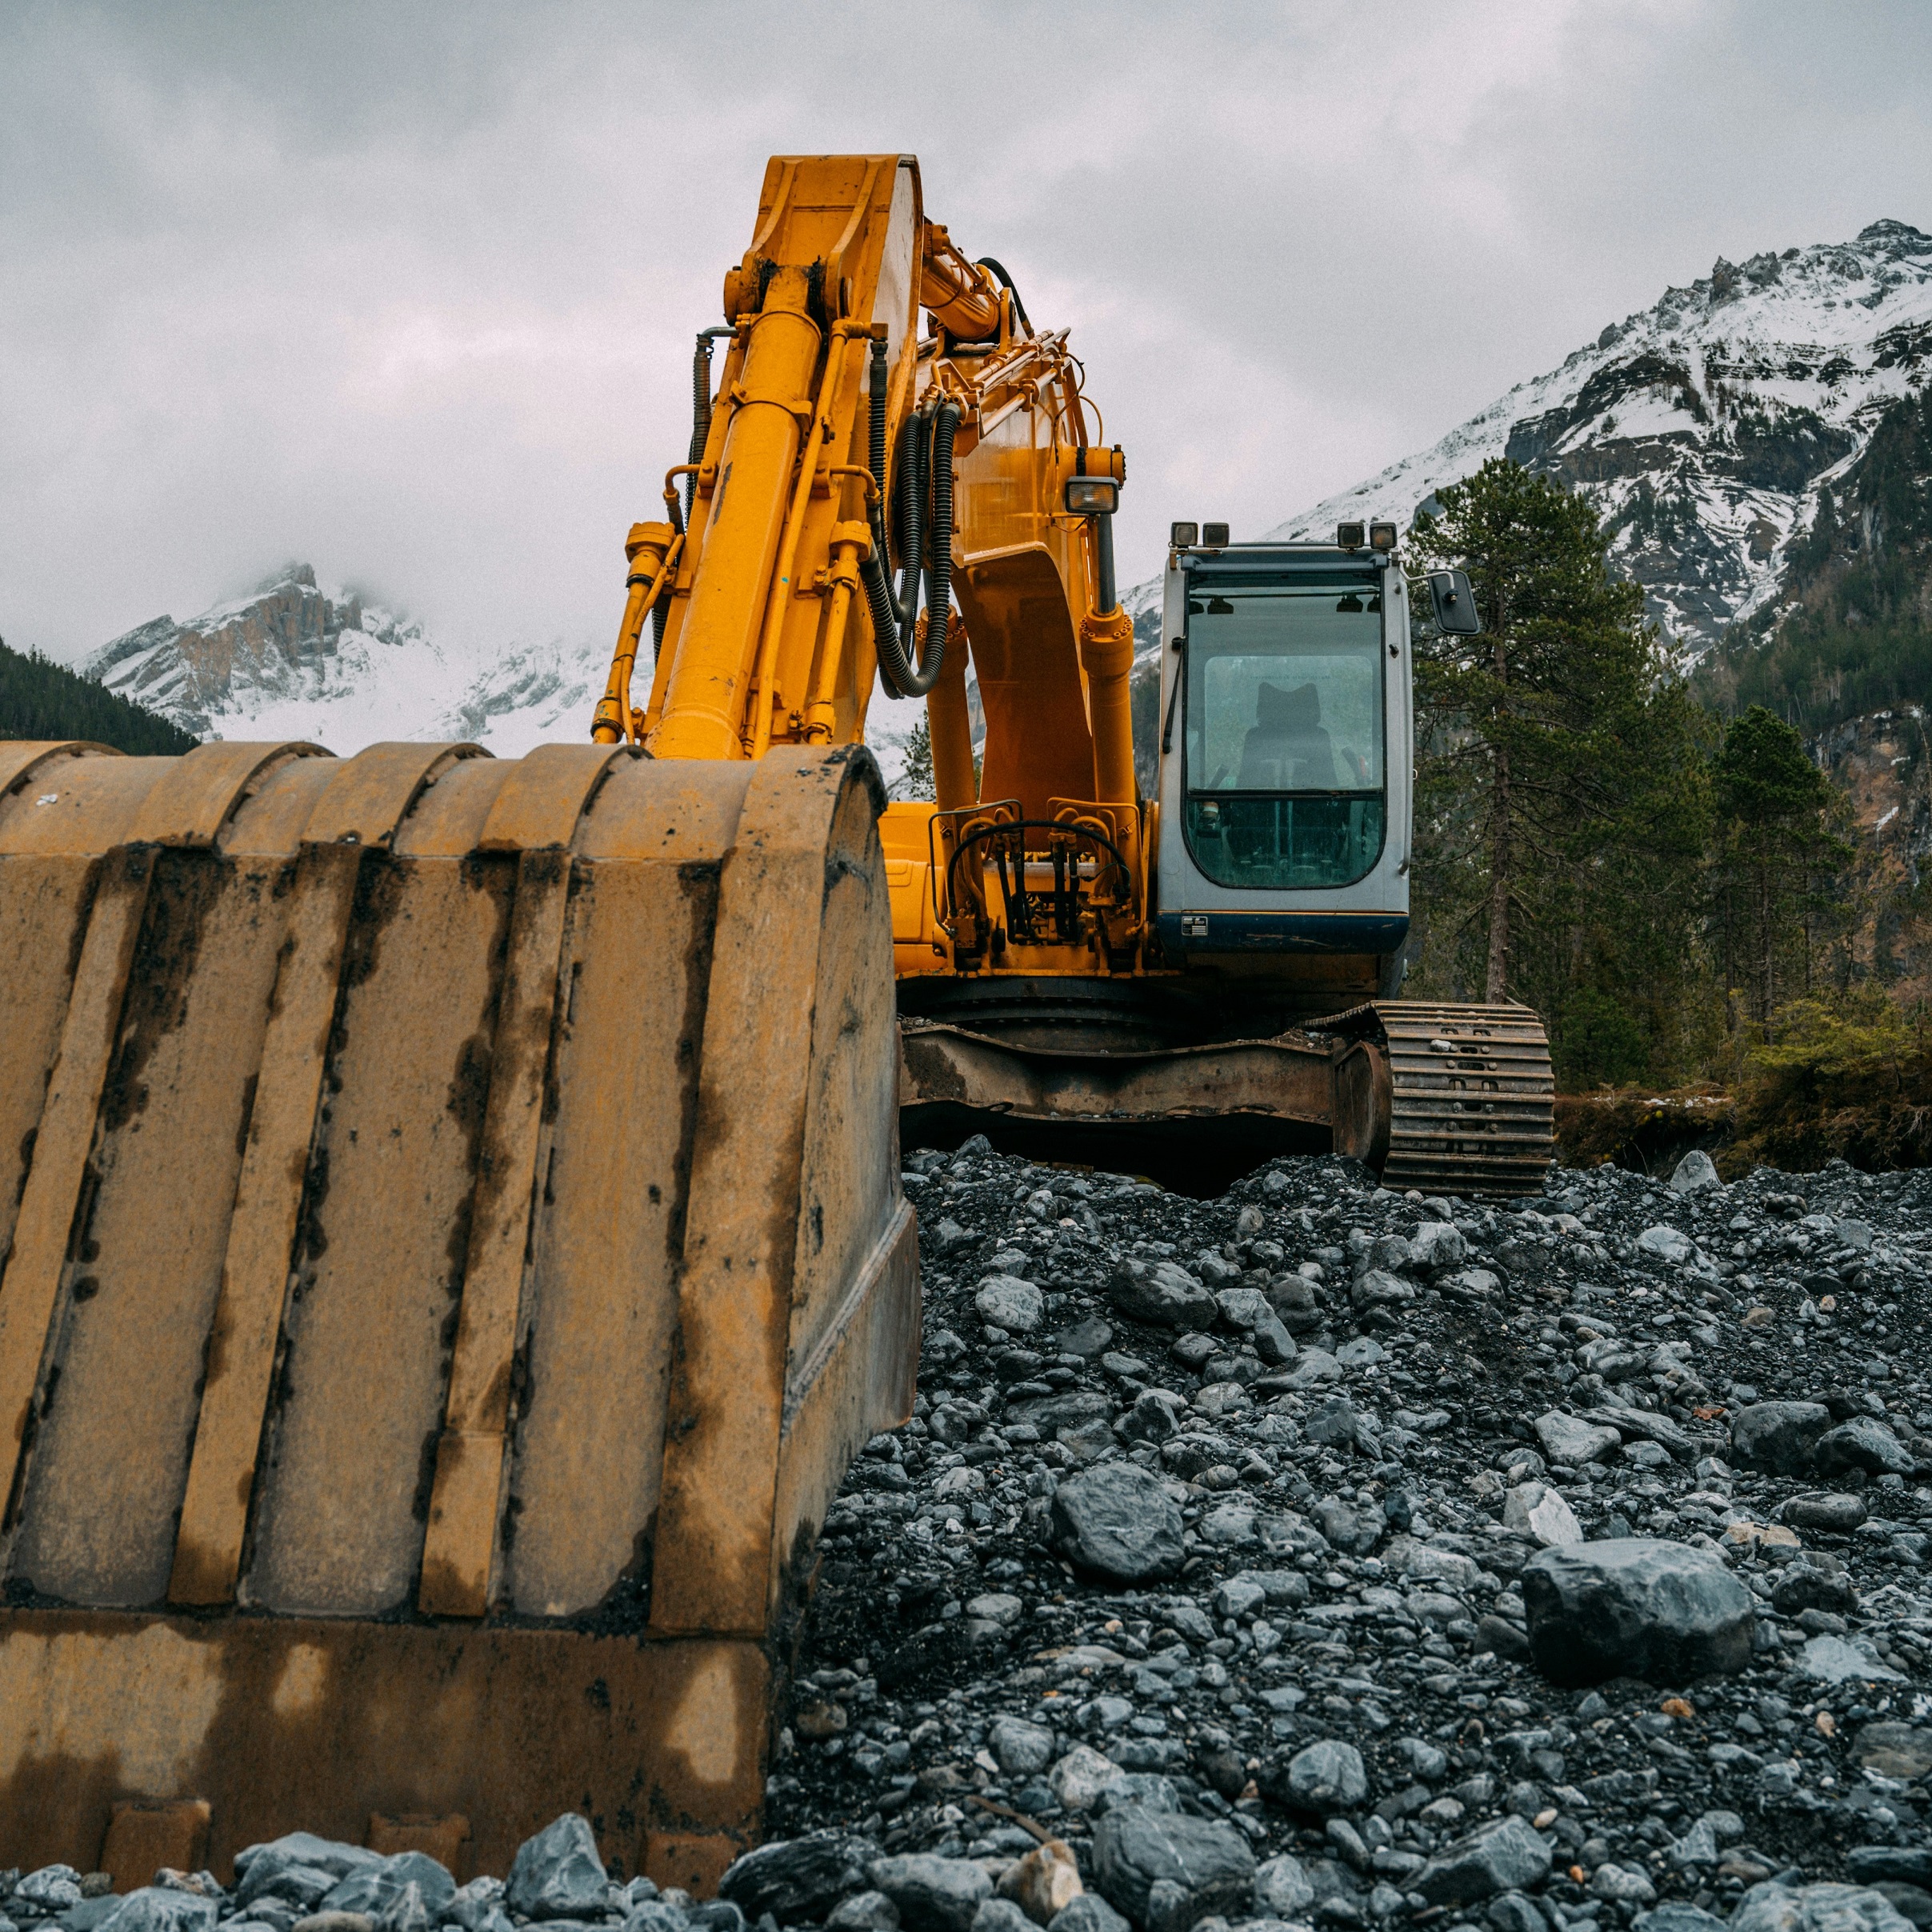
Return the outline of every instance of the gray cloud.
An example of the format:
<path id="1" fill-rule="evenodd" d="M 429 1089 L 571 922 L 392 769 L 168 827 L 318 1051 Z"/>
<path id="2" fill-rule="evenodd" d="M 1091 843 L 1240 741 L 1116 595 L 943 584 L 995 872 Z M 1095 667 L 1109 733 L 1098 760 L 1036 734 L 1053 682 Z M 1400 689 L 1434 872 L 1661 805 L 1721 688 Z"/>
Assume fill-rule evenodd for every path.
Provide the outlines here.
<path id="1" fill-rule="evenodd" d="M 0 17 L 0 626 L 11 642 L 72 655 L 163 608 L 185 615 L 294 554 L 397 601 L 457 642 L 601 634 L 622 600 L 621 538 L 686 438 L 688 345 L 747 238 L 767 154 L 898 148 L 921 156 L 928 210 L 1015 271 L 1035 320 L 1069 325 L 1130 473 L 1119 534 L 1128 580 L 1153 569 L 1170 516 L 1221 515 L 1252 533 L 1418 446 L 1715 258 L 1848 235 L 1881 214 L 1932 224 L 1932 13 L 1913 2 L 1827 10 L 1769 0 L 1351 5 L 889 4 L 285 6 L 149 4 L 15 6 Z"/>

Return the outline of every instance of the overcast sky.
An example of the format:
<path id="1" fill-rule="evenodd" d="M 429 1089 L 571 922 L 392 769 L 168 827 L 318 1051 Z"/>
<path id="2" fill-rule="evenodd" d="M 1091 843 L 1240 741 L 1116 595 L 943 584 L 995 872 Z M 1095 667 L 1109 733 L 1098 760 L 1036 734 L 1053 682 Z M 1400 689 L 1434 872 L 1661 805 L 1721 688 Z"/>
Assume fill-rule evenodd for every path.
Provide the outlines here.
<path id="1" fill-rule="evenodd" d="M 718 315 L 722 272 L 748 244 L 765 158 L 772 152 L 902 150 L 920 157 L 927 212 L 1013 270 L 1037 325 L 1068 326 L 1130 473 L 1119 529 L 1123 583 L 1150 574 L 1171 517 L 1225 518 L 1250 535 L 1416 448 L 1715 258 L 1848 237 L 1880 215 L 1932 228 L 1932 6 L 1807 0 L 1400 0 L 1382 4 L 1003 4 L 1002 0 L 747 0 L 746 4 L 170 4 L 0 3 L 0 634 L 70 657 L 164 610 L 186 618 L 294 556 L 407 609 L 463 647 L 614 631 L 623 594 L 621 539 L 688 439 L 690 335 Z"/>

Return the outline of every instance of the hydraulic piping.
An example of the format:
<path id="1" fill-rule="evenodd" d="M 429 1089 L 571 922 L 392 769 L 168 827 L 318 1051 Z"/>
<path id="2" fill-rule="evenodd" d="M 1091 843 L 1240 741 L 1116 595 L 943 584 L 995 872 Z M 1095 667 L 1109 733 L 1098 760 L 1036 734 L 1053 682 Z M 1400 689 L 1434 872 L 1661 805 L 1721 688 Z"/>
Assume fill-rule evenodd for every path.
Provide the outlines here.
<path id="1" fill-rule="evenodd" d="M 933 689 L 942 671 L 950 622 L 954 442 L 962 412 L 956 403 L 943 397 L 908 418 L 901 434 L 894 494 L 894 530 L 902 577 L 897 594 L 890 583 L 882 505 L 868 505 L 873 533 L 872 554 L 860 565 L 886 693 L 894 697 L 923 697 Z M 870 375 L 870 455 L 873 475 L 884 473 L 886 377 L 885 344 L 873 342 Z M 926 643 L 922 654 L 917 642 L 921 574 L 926 588 Z M 930 519 L 924 514 L 930 487 Z"/>

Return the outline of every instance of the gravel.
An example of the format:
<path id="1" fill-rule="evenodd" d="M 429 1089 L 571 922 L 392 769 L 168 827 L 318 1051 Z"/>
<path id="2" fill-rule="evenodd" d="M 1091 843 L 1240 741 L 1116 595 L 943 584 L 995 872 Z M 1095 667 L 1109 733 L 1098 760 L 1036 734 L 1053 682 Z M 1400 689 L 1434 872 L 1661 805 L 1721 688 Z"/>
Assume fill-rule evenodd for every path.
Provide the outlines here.
<path id="1" fill-rule="evenodd" d="M 913 1420 L 867 1445 L 833 1504 L 767 1788 L 768 1843 L 737 1862 L 710 1905 L 602 1867 L 588 1823 L 566 1815 L 522 1847 L 511 1873 L 462 1885 L 418 1853 L 392 1858 L 298 1833 L 238 1858 L 236 1886 L 174 1872 L 122 1901 L 68 1867 L 0 1875 L 0 1932 L 766 1932 L 825 1925 L 836 1932 L 1280 1932 L 1283 1927 L 1519 1932 L 1893 1932 L 1932 1924 L 1932 1174 L 1758 1174 L 1727 1187 L 1697 1158 L 1670 1178 L 1558 1170 L 1540 1198 L 1510 1206 L 1390 1194 L 1344 1159 L 1279 1160 L 1207 1202 L 1119 1176 L 1038 1167 L 974 1144 L 906 1162 L 922 1228 L 926 1345 Z"/>
<path id="2" fill-rule="evenodd" d="M 1510 1205 L 1396 1195 L 1343 1159 L 1279 1160 L 1209 1202 L 1118 1176 L 1037 1166 L 971 1145 L 906 1161 L 922 1227 L 927 1342 L 913 1422 L 869 1445 L 827 1517 L 821 1582 L 796 1666 L 795 1704 L 842 1706 L 842 1731 L 782 1735 L 767 1802 L 774 1834 L 856 1834 L 885 1855 L 922 1851 L 985 1870 L 998 1895 L 1043 1835 L 1068 1849 L 1086 1891 L 1030 1920 L 1062 1932 L 1180 1932 L 1226 1926 L 1690 1932 L 1726 1923 L 1879 1932 L 1882 1911 L 1932 1926 L 1931 1400 L 1931 1175 L 1757 1174 L 1726 1188 L 1701 1156 L 1671 1176 L 1558 1170 L 1541 1198 Z M 1615 1602 L 1616 1657 L 1548 1675 L 1533 1659 L 1542 1579 L 1554 1574 Z M 1249 1854 L 1198 1895 L 1154 1850 L 1190 1826 Z M 980 1296 L 994 1282 L 1030 1283 L 1042 1298 L 1034 1329 L 987 1320 Z M 998 1626 L 974 1608 L 990 1591 L 1018 1605 Z"/>

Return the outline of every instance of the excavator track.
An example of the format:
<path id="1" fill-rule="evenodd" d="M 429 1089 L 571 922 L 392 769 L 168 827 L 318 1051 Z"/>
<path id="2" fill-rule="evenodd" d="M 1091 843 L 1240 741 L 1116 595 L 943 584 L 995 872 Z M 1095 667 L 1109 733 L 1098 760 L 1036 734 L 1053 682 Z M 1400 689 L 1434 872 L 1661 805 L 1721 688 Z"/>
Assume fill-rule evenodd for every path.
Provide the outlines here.
<path id="1" fill-rule="evenodd" d="M 1385 1186 L 1453 1195 L 1522 1195 L 1538 1192 L 1553 1154 L 1554 1078 L 1545 1029 L 1532 1010 L 1516 1004 L 1468 1005 L 1415 1002 L 1375 1002 L 1323 1022 L 1322 1030 L 1371 1041 L 1382 1047 L 1389 1088 L 1376 1113 L 1386 1122 L 1386 1140 L 1375 1148 Z"/>

